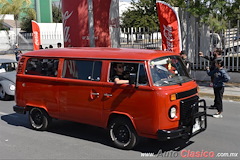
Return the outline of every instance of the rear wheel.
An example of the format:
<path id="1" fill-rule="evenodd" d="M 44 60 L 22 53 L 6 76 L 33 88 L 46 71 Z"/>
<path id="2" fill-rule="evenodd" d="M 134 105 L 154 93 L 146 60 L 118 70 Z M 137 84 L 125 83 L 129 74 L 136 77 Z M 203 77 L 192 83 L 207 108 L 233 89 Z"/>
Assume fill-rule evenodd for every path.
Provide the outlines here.
<path id="1" fill-rule="evenodd" d="M 131 149 L 135 147 L 133 146 L 136 146 L 138 139 L 138 137 L 134 128 L 131 122 L 131 121 L 124 117 L 118 117 L 120 118 L 113 119 L 110 123 L 109 127 L 109 131 L 111 138 L 112 141 L 115 147 L 122 149 Z"/>
<path id="2" fill-rule="evenodd" d="M 0 85 L 0 99 L 3 100 L 10 100 L 11 98 L 11 96 L 7 94 L 3 87 Z"/>
<path id="3" fill-rule="evenodd" d="M 41 131 L 46 130 L 47 130 L 51 122 L 51 118 L 44 109 L 38 108 L 34 108 L 36 107 L 32 108 L 31 108 L 29 112 L 29 117 L 30 125 L 31 125 L 33 129 Z"/>

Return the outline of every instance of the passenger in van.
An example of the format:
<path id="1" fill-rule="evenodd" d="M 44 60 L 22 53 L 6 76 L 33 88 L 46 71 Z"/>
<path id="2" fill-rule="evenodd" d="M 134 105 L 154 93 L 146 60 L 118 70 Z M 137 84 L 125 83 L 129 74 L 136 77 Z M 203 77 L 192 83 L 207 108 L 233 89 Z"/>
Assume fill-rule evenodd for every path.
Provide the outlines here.
<path id="1" fill-rule="evenodd" d="M 127 75 L 124 74 L 124 64 L 122 63 L 114 63 L 113 66 L 114 72 L 115 72 L 113 76 L 113 82 L 116 84 L 128 84 L 129 82 L 128 77 L 127 79 Z"/>
<path id="2" fill-rule="evenodd" d="M 175 75 L 176 68 L 174 67 L 171 59 L 167 59 L 167 61 L 165 62 L 167 62 L 164 66 L 168 71 L 174 75 Z"/>
<path id="3" fill-rule="evenodd" d="M 151 70 L 154 83 L 160 80 L 169 78 L 170 75 L 167 69 L 168 68 L 163 67 L 165 66 L 159 65 L 153 65 Z"/>

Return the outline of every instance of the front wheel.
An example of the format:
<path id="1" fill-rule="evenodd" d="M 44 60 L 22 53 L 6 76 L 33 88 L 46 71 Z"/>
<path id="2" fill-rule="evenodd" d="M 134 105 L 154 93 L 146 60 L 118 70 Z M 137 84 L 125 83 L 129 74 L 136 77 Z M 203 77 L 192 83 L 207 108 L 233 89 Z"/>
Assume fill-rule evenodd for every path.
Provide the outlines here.
<path id="1" fill-rule="evenodd" d="M 29 112 L 29 117 L 30 125 L 31 125 L 33 129 L 41 131 L 46 130 L 48 129 L 49 125 L 51 122 L 51 118 L 44 109 L 37 108 L 33 107 L 35 108 L 31 108 Z"/>
<path id="2" fill-rule="evenodd" d="M 134 128 L 130 120 L 126 119 L 128 118 L 119 117 L 111 121 L 109 127 L 109 131 L 111 138 L 112 141 L 115 147 L 122 149 L 131 149 L 135 147 L 138 141 L 138 137 Z"/>

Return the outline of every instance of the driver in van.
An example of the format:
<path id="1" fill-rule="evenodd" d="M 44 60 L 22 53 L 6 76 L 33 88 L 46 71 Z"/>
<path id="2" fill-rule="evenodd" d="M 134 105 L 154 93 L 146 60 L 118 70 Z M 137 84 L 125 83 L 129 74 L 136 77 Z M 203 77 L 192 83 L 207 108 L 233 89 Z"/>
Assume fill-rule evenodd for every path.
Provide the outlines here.
<path id="1" fill-rule="evenodd" d="M 115 73 L 113 77 L 113 80 L 115 84 L 128 84 L 129 82 L 128 77 L 127 79 L 127 75 L 124 74 L 124 64 L 122 63 L 115 63 L 114 62 L 113 67 Z"/>
<path id="2" fill-rule="evenodd" d="M 168 71 L 164 66 L 160 65 L 153 65 L 151 69 L 152 73 L 152 75 L 154 83 L 160 80 L 169 78 L 169 73 Z"/>

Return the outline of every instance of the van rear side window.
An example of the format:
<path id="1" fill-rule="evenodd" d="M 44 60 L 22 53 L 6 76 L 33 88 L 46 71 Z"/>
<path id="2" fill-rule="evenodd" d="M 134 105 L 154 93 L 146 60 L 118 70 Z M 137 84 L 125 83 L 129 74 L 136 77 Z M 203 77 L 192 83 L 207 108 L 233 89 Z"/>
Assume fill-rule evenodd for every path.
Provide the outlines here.
<path id="1" fill-rule="evenodd" d="M 38 58 L 31 58 L 29 59 L 28 59 L 26 67 L 25 74 L 33 75 L 46 76 L 55 77 L 57 76 L 58 64 L 59 60 L 58 59 L 54 59 Z"/>
<path id="2" fill-rule="evenodd" d="M 102 62 L 100 61 L 95 61 L 77 60 L 65 60 L 64 63 L 63 71 L 62 76 L 63 78 L 67 78 L 85 80 L 96 81 L 100 81 L 101 73 Z"/>

